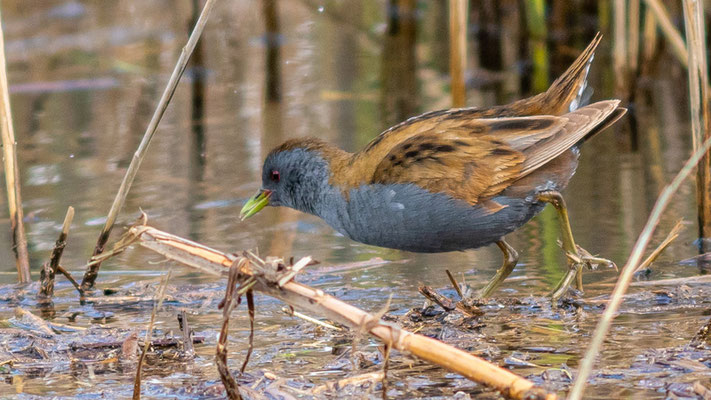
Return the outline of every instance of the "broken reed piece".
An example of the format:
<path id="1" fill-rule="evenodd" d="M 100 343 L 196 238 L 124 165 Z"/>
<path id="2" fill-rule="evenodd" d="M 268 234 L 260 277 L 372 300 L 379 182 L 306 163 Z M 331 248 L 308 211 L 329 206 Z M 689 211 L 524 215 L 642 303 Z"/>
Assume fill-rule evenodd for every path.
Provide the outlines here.
<path id="1" fill-rule="evenodd" d="M 265 278 L 265 270 L 276 269 L 279 263 L 273 261 L 268 263 L 252 255 L 248 257 L 232 254 L 228 254 L 148 226 L 134 226 L 126 232 L 134 238 L 125 238 L 125 242 L 137 242 L 142 246 L 166 257 L 190 267 L 212 275 L 225 276 L 235 261 L 239 261 L 241 286 L 248 284 L 251 289 L 281 300 L 292 306 L 300 308 L 337 322 L 354 330 L 366 327 L 369 333 L 399 351 L 406 352 L 477 382 L 499 390 L 504 396 L 514 399 L 557 399 L 556 395 L 536 386 L 531 382 L 471 354 L 432 338 L 409 332 L 389 323 L 384 323 L 369 313 L 329 295 L 322 291 L 290 280 L 280 287 L 276 283 L 279 279 L 270 281 Z"/>
<path id="2" fill-rule="evenodd" d="M 55 276 L 60 269 L 60 262 L 64 249 L 66 246 L 66 240 L 68 236 L 70 227 L 74 216 L 74 208 L 70 206 L 67 211 L 60 234 L 56 242 L 50 257 L 50 260 L 43 265 L 40 275 L 40 289 L 37 297 L 42 301 L 47 301 L 52 298 L 54 290 Z"/>
<path id="3" fill-rule="evenodd" d="M 154 306 L 152 311 L 150 321 L 146 333 L 144 341 L 144 345 L 136 367 L 136 374 L 134 380 L 133 396 L 132 397 L 133 400 L 140 400 L 141 396 L 141 372 L 144 361 L 151 344 L 151 337 L 157 312 L 162 306 L 165 295 L 165 291 L 172 272 L 172 270 L 168 270 L 167 274 L 163 278 L 155 298 L 154 299 Z"/>
<path id="4" fill-rule="evenodd" d="M 182 338 L 182 347 L 184 356 L 190 358 L 194 358 L 195 353 L 193 343 L 193 334 L 192 329 L 188 323 L 187 314 L 186 310 L 182 310 L 178 313 L 177 317 Z"/>
<path id="5" fill-rule="evenodd" d="M 223 320 L 216 348 L 216 362 L 218 371 L 228 399 L 233 400 L 242 400 L 239 390 L 240 387 L 232 375 L 227 364 L 227 341 L 229 330 L 229 319 L 235 302 L 239 303 L 239 297 L 236 293 L 236 287 L 239 282 L 241 265 L 249 262 L 244 258 L 236 260 L 230 267 L 225 296 L 218 308 L 222 308 L 223 312 Z M 246 357 L 244 367 L 249 356 Z"/>
<path id="6" fill-rule="evenodd" d="M 11 112 L 9 91 L 2 24 L 0 23 L 0 134 L 2 145 L 2 151 L 9 211 L 12 240 L 12 246 L 15 256 L 19 283 L 27 283 L 31 281 L 30 269 L 26 235 L 24 227 L 22 204 L 20 190 L 20 177 L 17 159 L 15 138 Z"/>
<path id="7" fill-rule="evenodd" d="M 92 259 L 103 252 L 119 213 L 124 203 L 142 161 L 146 156 L 148 147 L 167 108 L 177 87 L 179 81 L 203 31 L 216 0 L 206 0 L 199 17 L 190 35 L 186 44 L 182 49 L 178 59 L 142 139 L 136 151 L 133 156 L 122 182 L 115 197 L 109 212 L 104 226 L 98 238 L 92 255 Z M 101 264 L 101 260 L 89 264 L 85 272 L 81 285 L 82 295 L 94 287 Z"/>

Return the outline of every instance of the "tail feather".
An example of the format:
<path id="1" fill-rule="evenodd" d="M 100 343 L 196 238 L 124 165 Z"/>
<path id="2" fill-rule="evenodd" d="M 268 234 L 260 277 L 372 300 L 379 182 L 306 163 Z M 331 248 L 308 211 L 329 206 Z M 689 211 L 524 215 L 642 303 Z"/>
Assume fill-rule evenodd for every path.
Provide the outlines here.
<path id="1" fill-rule="evenodd" d="M 584 106 L 591 96 L 592 92 L 588 87 L 587 82 L 588 73 L 596 50 L 602 38 L 602 34 L 597 33 L 595 37 L 587 47 L 578 57 L 574 62 L 559 78 L 555 80 L 551 86 L 544 94 L 555 114 L 560 114 L 574 111 L 579 107 Z"/>
<path id="2" fill-rule="evenodd" d="M 592 89 L 587 84 L 587 78 L 590 67 L 593 60 L 595 51 L 603 37 L 599 32 L 588 46 L 559 78 L 555 80 L 548 90 L 535 96 L 517 101 L 501 108 L 494 108 L 497 116 L 552 115 L 562 115 L 573 111 L 587 104 L 592 94 Z"/>

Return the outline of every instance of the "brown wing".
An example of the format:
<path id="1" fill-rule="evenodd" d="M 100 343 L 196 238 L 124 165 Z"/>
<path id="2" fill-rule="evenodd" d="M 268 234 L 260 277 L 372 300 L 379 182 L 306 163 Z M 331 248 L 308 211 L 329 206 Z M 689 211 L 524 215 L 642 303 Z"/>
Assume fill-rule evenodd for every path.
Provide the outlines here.
<path id="1" fill-rule="evenodd" d="M 618 106 L 619 101 L 603 101 L 562 116 L 541 116 L 469 120 L 456 127 L 448 126 L 445 131 L 436 126 L 412 136 L 396 146 L 378 163 L 372 177 L 372 183 L 414 183 L 433 192 L 442 192 L 474 204 L 499 193 L 514 181 L 530 173 L 582 140 L 599 124 L 603 123 Z"/>

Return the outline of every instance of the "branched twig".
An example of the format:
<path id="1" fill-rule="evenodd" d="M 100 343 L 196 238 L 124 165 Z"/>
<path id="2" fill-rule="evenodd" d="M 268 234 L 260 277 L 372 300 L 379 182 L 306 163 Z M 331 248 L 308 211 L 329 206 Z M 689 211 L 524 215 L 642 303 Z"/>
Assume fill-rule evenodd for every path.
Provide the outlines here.
<path id="1" fill-rule="evenodd" d="M 504 396 L 515 399 L 538 398 L 551 400 L 556 398 L 555 393 L 547 393 L 529 381 L 464 351 L 459 350 L 440 341 L 404 330 L 393 324 L 383 322 L 374 316 L 358 308 L 343 302 L 325 293 L 321 290 L 304 285 L 292 280 L 279 287 L 277 282 L 281 277 L 279 273 L 263 274 L 265 268 L 277 269 L 279 262 L 266 263 L 256 259 L 252 262 L 248 262 L 247 258 L 232 254 L 227 254 L 150 227 L 134 227 L 126 235 L 140 235 L 140 245 L 171 259 L 212 275 L 225 276 L 236 260 L 242 275 L 239 279 L 243 284 L 253 278 L 252 289 L 281 300 L 292 306 L 301 308 L 339 323 L 356 331 L 365 327 L 367 332 L 402 352 L 407 352 L 421 359 L 441 366 L 474 381 L 487 385 L 500 391 Z M 223 360 L 217 362 L 226 366 L 226 352 Z M 274 280 L 268 280 L 267 275 L 273 276 Z"/>
<path id="2" fill-rule="evenodd" d="M 240 272 L 243 266 L 249 262 L 245 259 L 241 258 L 234 261 L 230 268 L 225 296 L 223 300 L 218 307 L 223 309 L 223 321 L 216 349 L 216 362 L 219 374 L 226 391 L 227 397 L 231 400 L 241 400 L 242 398 L 239 392 L 239 386 L 232 375 L 227 364 L 227 342 L 229 327 L 229 320 L 231 312 L 234 306 L 233 304 L 238 297 L 236 293 L 235 286 L 239 282 Z"/>
<path id="3" fill-rule="evenodd" d="M 141 163 L 145 156 L 149 145 L 176 89 L 179 81 L 188 63 L 190 56 L 195 48 L 207 22 L 211 10 L 215 4 L 215 0 L 206 0 L 205 4 L 187 43 L 183 48 L 156 109 L 129 166 L 108 214 L 107 219 L 97 241 L 92 257 L 102 254 L 118 215 L 124 203 Z M 83 293 L 93 288 L 97 277 L 101 262 L 90 263 L 85 273 L 81 286 Z"/>

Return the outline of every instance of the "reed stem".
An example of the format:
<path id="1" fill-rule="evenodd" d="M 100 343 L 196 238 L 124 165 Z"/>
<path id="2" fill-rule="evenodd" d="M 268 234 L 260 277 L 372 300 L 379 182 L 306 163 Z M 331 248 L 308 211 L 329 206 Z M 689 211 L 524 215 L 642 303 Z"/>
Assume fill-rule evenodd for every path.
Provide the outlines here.
<path id="1" fill-rule="evenodd" d="M 449 0 L 449 21 L 450 43 L 450 65 L 451 85 L 452 107 L 463 107 L 466 103 L 466 93 L 465 80 L 467 45 L 467 30 L 468 2 L 465 0 Z"/>
<path id="2" fill-rule="evenodd" d="M 709 113 L 707 60 L 703 8 L 703 3 L 693 0 L 683 0 L 683 6 L 687 43 L 690 104 L 693 148 L 697 150 L 702 142 L 711 137 L 711 130 Z M 700 238 L 711 238 L 711 158 L 708 153 L 700 161 L 697 170 L 696 182 L 697 212 Z M 704 240 L 701 240 L 701 251 L 704 252 Z"/>
<path id="3" fill-rule="evenodd" d="M 20 178 L 16 152 L 16 145 L 11 112 L 8 84 L 3 29 L 0 21 L 0 103 L 0 127 L 3 150 L 3 159 L 10 217 L 11 232 L 18 276 L 18 282 L 27 283 L 31 281 L 29 259 L 26 235 L 24 227 L 22 204 L 20 192 Z"/>

